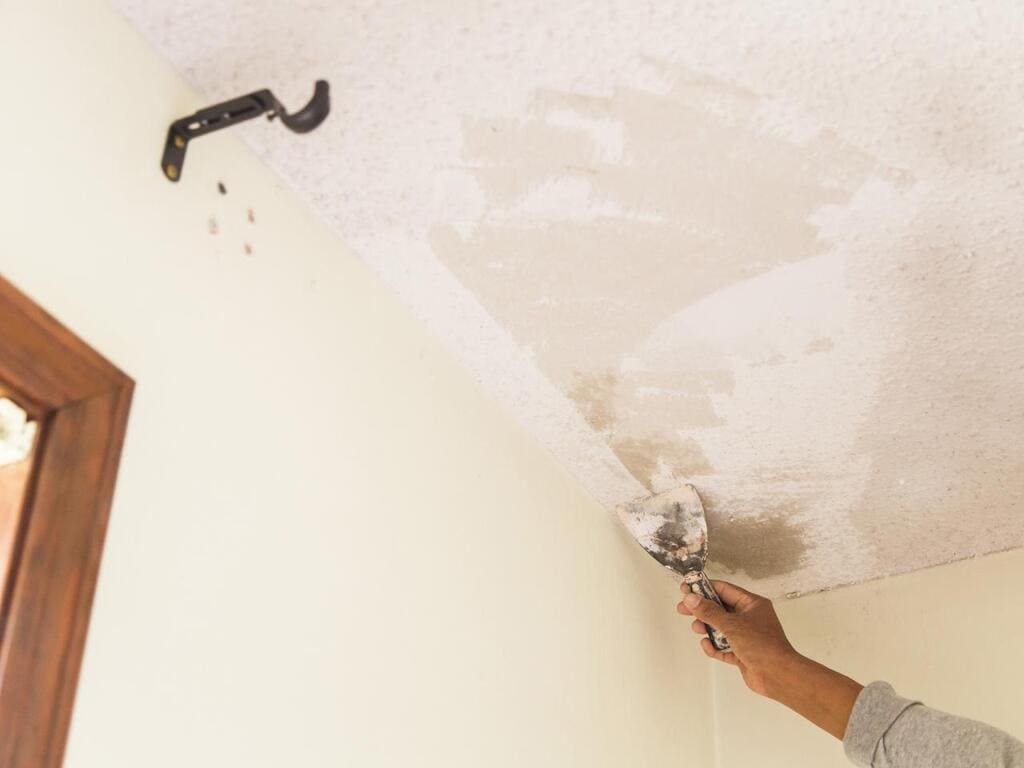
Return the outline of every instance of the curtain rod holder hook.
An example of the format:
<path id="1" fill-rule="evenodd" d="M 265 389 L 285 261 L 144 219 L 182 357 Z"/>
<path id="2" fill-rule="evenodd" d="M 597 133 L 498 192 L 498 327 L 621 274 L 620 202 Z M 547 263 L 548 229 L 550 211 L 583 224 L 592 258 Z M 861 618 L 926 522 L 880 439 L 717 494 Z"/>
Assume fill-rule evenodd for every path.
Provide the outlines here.
<path id="1" fill-rule="evenodd" d="M 192 115 L 175 121 L 169 127 L 161 163 L 161 167 L 166 178 L 176 183 L 181 177 L 187 148 L 190 141 L 200 136 L 267 114 L 268 120 L 278 119 L 293 132 L 304 133 L 312 131 L 324 121 L 330 112 L 329 84 L 324 80 L 316 80 L 313 96 L 308 103 L 295 113 L 288 113 L 268 88 L 258 91 L 199 110 Z"/>

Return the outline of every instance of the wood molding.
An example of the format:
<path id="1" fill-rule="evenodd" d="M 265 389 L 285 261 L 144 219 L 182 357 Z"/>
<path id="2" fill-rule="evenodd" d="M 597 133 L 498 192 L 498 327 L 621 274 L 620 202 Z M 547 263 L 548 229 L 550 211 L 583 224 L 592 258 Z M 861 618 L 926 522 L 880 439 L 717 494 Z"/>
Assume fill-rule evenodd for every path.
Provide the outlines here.
<path id="1" fill-rule="evenodd" d="M 0 768 L 58 768 L 62 761 L 103 544 L 134 385 L 132 380 L 0 277 L 0 388 L 38 420 L 40 428 L 30 480 L 22 506 L 15 552 L 0 598 Z"/>

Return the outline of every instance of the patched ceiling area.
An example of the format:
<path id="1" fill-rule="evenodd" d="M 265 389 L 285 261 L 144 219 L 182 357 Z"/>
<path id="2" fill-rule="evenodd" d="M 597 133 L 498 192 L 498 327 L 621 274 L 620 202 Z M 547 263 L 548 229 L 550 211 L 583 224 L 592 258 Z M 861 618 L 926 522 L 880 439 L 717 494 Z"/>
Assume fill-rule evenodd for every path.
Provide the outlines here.
<path id="1" fill-rule="evenodd" d="M 331 82 L 334 112 L 320 130 L 297 138 L 259 120 L 236 129 L 309 202 L 506 407 L 607 507 L 692 481 L 707 503 L 715 572 L 777 596 L 819 590 L 1024 545 L 1024 62 L 1024 13 L 1018 1 L 738 3 L 565 0 L 558 2 L 297 2 L 116 0 L 114 4 L 212 103 L 268 86 L 292 109 L 303 105 L 318 77 Z"/>

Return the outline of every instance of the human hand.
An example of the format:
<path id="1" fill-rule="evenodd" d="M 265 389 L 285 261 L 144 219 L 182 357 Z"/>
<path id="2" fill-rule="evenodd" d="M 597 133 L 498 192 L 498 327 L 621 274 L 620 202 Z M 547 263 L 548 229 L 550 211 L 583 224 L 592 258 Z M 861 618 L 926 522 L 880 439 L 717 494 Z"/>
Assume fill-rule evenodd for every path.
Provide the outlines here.
<path id="1" fill-rule="evenodd" d="M 687 594 L 677 606 L 678 613 L 695 617 L 692 626 L 693 631 L 703 637 L 701 645 L 706 655 L 722 662 L 738 667 L 748 688 L 761 695 L 775 698 L 775 687 L 785 671 L 795 666 L 801 658 L 789 642 L 770 600 L 724 581 L 712 581 L 714 586 L 728 612 L 712 601 L 691 593 L 688 584 L 683 583 L 680 588 Z M 717 651 L 706 636 L 708 624 L 725 633 L 732 648 L 731 652 Z"/>

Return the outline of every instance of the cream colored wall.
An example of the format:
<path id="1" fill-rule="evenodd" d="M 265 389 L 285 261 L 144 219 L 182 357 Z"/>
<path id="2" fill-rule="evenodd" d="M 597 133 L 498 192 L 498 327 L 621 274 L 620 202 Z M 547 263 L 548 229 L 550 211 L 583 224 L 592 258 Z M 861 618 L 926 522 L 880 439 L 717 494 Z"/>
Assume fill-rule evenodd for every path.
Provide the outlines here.
<path id="1" fill-rule="evenodd" d="M 1019 592 L 1024 579 L 1024 550 L 1017 550 L 779 603 L 777 607 L 791 639 L 800 651 L 865 683 L 881 679 L 892 683 L 901 694 L 943 710 L 991 723 L 1024 739 L 1024 709 L 1020 704 L 1024 681 L 1024 663 L 1019 652 L 1024 631 L 1024 603 Z M 714 678 L 720 768 L 828 768 L 849 765 L 836 741 L 778 705 L 750 694 L 732 669 L 717 667 Z"/>
<path id="2" fill-rule="evenodd" d="M 679 649 L 688 633 L 673 614 L 674 586 L 558 464 L 506 416 L 317 219 L 231 135 L 208 136 L 192 146 L 180 185 L 165 182 L 157 164 L 167 122 L 201 105 L 192 92 L 105 4 L 52 1 L 2 5 L 0 79 L 8 111 L 0 125 L 0 270 L 139 381 L 65 763 L 72 768 L 191 766 L 606 766 L 710 763 L 708 671 L 701 658 Z M 279 129 L 281 143 L 304 140 Z"/>

